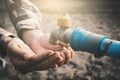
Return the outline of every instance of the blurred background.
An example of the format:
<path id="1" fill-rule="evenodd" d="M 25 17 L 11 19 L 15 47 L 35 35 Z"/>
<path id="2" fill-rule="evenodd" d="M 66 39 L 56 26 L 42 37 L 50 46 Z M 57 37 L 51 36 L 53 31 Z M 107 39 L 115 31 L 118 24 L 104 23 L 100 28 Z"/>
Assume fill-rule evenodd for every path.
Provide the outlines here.
<path id="1" fill-rule="evenodd" d="M 44 33 L 50 33 L 50 32 L 58 27 L 56 24 L 57 19 L 60 15 L 67 12 L 72 19 L 72 26 L 70 26 L 74 28 L 76 27 L 80 27 L 90 31 L 98 34 L 105 35 L 113 39 L 118 40 L 120 41 L 120 1 L 118 0 L 29 0 L 31 1 L 39 8 L 42 14 L 42 23 L 41 21 L 42 28 Z M 120 80 L 120 60 L 118 60 L 105 56 L 101 58 L 97 58 L 93 55 L 89 53 L 78 51 L 80 52 L 76 52 L 75 56 L 73 58 L 69 63 L 58 68 L 57 69 L 49 70 L 34 72 L 29 73 L 25 75 L 23 75 L 16 71 L 12 65 L 9 61 L 9 58 L 7 58 L 8 61 L 6 69 L 2 72 L 2 75 L 0 72 L 0 80 Z M 1 0 L 0 3 L 0 5 L 3 7 L 0 7 L 0 17 L 0 25 L 5 26 L 4 28 L 11 32 L 15 33 L 15 29 L 8 26 L 13 26 L 10 21 L 8 17 L 9 17 L 5 8 L 3 0 Z"/>
<path id="2" fill-rule="evenodd" d="M 82 13 L 91 12 L 89 13 L 93 12 L 91 13 L 102 12 L 119 12 L 119 7 L 120 1 L 118 0 L 43 0 L 45 1 L 41 0 L 30 0 L 32 1 L 40 8 L 42 12 L 48 12 L 52 13 L 52 12 L 56 13 L 67 12 L 74 13 L 78 12 Z"/>

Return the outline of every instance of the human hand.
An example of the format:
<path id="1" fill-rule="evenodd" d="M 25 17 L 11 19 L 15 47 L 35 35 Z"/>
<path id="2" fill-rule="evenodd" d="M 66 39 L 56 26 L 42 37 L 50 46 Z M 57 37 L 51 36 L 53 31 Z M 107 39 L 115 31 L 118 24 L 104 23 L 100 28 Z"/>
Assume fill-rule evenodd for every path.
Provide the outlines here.
<path id="1" fill-rule="evenodd" d="M 67 44 L 63 42 L 59 41 L 57 41 L 57 45 L 60 45 L 62 48 L 63 49 L 59 51 L 63 52 L 66 57 L 64 57 L 65 59 L 64 63 L 68 63 L 70 60 L 74 55 L 75 54 L 73 50 L 70 46 L 70 44 Z"/>
<path id="2" fill-rule="evenodd" d="M 49 43 L 49 35 L 43 35 L 43 33 L 39 30 L 25 30 L 24 32 L 23 30 L 22 38 L 25 43 L 37 54 L 44 54 L 42 52 L 46 51 L 47 50 L 52 50 L 57 53 L 59 53 L 61 57 L 61 58 L 64 60 L 59 63 L 56 63 L 60 65 L 61 65 L 68 62 L 72 57 L 74 53 L 72 49 L 71 50 L 70 46 L 64 44 L 59 42 L 58 44 L 60 45 L 53 45 Z"/>
<path id="3" fill-rule="evenodd" d="M 61 62 L 61 58 L 59 57 L 60 55 L 49 50 L 44 51 L 40 52 L 43 54 L 34 53 L 24 42 L 17 38 L 12 38 L 14 39 L 10 39 L 9 43 L 8 41 L 7 52 L 13 64 L 16 69 L 17 70 L 21 72 L 21 73 L 25 73 L 33 71 L 42 70 L 43 70 L 56 67 L 57 66 L 56 62 L 57 63 Z"/>

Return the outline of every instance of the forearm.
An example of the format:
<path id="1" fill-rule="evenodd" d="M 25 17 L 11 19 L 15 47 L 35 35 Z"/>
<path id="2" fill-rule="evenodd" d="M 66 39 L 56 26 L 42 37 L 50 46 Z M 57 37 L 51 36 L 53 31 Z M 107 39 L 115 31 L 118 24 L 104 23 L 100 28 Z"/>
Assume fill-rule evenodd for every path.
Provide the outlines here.
<path id="1" fill-rule="evenodd" d="M 14 25 L 15 29 L 16 29 L 19 36 L 22 34 L 23 30 L 27 30 L 28 28 L 28 30 L 33 29 L 40 29 L 41 15 L 41 14 L 38 8 L 28 0 L 11 0 L 13 1 L 9 0 L 6 0 L 6 4 L 8 9 L 11 20 Z"/>

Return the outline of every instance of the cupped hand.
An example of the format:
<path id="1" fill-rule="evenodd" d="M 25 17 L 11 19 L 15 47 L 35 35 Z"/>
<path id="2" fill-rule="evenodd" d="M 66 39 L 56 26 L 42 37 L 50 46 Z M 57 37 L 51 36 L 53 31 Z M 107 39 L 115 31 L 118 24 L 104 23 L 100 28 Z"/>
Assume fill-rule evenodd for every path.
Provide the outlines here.
<path id="1" fill-rule="evenodd" d="M 50 36 L 49 35 L 45 35 L 39 30 L 25 30 L 27 31 L 23 31 L 23 33 L 22 38 L 25 43 L 37 54 L 43 54 L 43 52 L 45 52 L 47 50 L 51 50 L 55 52 L 56 53 L 60 54 L 61 58 L 62 60 L 64 60 L 59 63 L 56 62 L 56 64 L 61 65 L 68 62 L 72 57 L 74 53 L 74 52 L 70 47 L 69 45 L 68 47 L 68 45 L 61 42 L 58 42 L 58 45 L 53 45 L 49 43 L 49 38 Z"/>
<path id="2" fill-rule="evenodd" d="M 21 40 L 17 38 L 14 38 L 10 40 L 7 47 L 7 52 L 13 64 L 16 69 L 17 70 L 23 73 L 32 72 L 30 71 L 45 70 L 50 68 L 54 68 L 58 66 L 59 65 L 55 63 L 58 63 L 62 61 L 62 58 L 60 56 L 60 54 L 59 54 L 47 49 L 44 49 L 40 47 L 39 46 L 40 50 L 38 50 L 40 52 L 37 52 L 37 46 L 38 45 L 34 46 L 36 48 L 32 48 L 36 50 L 36 53 L 31 50 L 31 48 L 30 48 Z"/>

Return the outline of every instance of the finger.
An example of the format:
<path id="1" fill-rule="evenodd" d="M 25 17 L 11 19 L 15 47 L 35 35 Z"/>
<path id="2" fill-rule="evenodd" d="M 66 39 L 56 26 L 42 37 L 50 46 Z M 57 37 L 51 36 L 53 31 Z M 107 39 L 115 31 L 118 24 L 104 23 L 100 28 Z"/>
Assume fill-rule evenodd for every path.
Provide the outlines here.
<path id="1" fill-rule="evenodd" d="M 47 44 L 49 45 L 48 48 L 48 49 L 53 50 L 61 50 L 63 48 L 59 45 L 55 45 Z"/>
<path id="2" fill-rule="evenodd" d="M 71 59 L 73 57 L 75 53 L 71 47 L 68 47 L 69 50 L 71 54 Z"/>
<path id="3" fill-rule="evenodd" d="M 71 58 L 71 55 L 69 50 L 68 50 L 64 47 L 63 47 L 65 58 L 65 64 L 68 63 Z"/>
<path id="4" fill-rule="evenodd" d="M 63 47 L 68 47 L 69 45 L 61 41 L 57 41 L 57 45 L 59 45 Z"/>
<path id="5" fill-rule="evenodd" d="M 8 44 L 8 51 L 11 58 L 13 62 L 17 67 L 18 65 L 22 67 L 23 66 L 27 66 L 25 67 L 30 66 L 32 65 L 30 64 L 35 64 L 43 60 L 48 58 L 49 56 L 53 55 L 53 52 L 48 50 L 49 51 L 41 52 L 40 50 L 38 51 L 42 53 L 36 54 L 29 48 L 29 47 L 19 40 L 15 40 L 14 43 L 12 43 Z M 16 59 L 18 61 L 16 64 Z"/>
<path id="6" fill-rule="evenodd" d="M 26 61 L 26 66 L 23 66 L 27 68 L 31 66 L 36 65 L 44 61 L 45 60 L 46 60 L 55 53 L 51 52 L 53 51 L 46 51 L 41 54 L 38 54 L 30 57 L 26 57 L 28 58 L 24 61 Z M 27 56 L 28 55 L 23 55 L 23 57 Z"/>
<path id="7" fill-rule="evenodd" d="M 47 51 L 41 52 L 40 54 L 34 55 L 31 59 L 33 60 L 33 64 L 35 62 L 41 62 L 54 55 L 55 53 L 54 52 L 50 50 L 45 50 Z"/>
<path id="8" fill-rule="evenodd" d="M 54 64 L 56 65 L 53 65 L 50 67 L 55 69 L 58 68 L 58 64 Z"/>
<path id="9" fill-rule="evenodd" d="M 59 66 L 57 64 L 54 64 L 55 62 L 57 63 L 58 62 L 61 61 L 59 57 L 60 55 L 59 54 L 54 54 L 52 57 L 48 58 L 47 60 L 45 60 L 44 61 L 38 64 L 28 68 L 27 68 L 26 72 L 37 71 L 37 70 L 45 70 L 45 69 L 48 69 L 55 66 Z M 58 61 L 56 62 L 56 61 Z"/>
<path id="10" fill-rule="evenodd" d="M 64 60 L 60 60 L 62 61 L 58 63 L 58 66 L 62 66 L 60 65 L 64 64 L 65 60 L 65 56 L 62 50 L 61 52 L 56 51 L 55 53 L 59 53 L 60 55 L 63 59 Z"/>
<path id="11" fill-rule="evenodd" d="M 15 69 L 19 70 L 21 72 L 25 73 L 30 71 L 30 69 L 28 68 L 32 67 L 40 63 L 42 63 L 44 61 L 44 59 L 47 59 L 46 57 L 43 57 L 41 56 L 39 57 L 39 56 L 37 56 L 33 58 L 33 57 L 29 57 L 27 60 L 25 60 L 21 58 L 16 57 L 16 59 L 13 59 L 13 63 L 14 63 Z M 44 56 L 48 56 L 49 57 L 48 54 Z M 26 53 L 24 53 L 25 55 Z M 51 53 L 49 55 L 51 55 Z M 41 68 L 42 71 L 42 68 Z M 23 56 L 22 56 L 23 57 Z M 41 57 L 42 57 L 42 58 Z M 42 66 L 42 65 L 41 66 Z M 28 69 L 28 70 L 27 70 Z M 31 70 L 32 71 L 32 70 Z M 34 71 L 34 70 L 33 71 Z"/>
<path id="12" fill-rule="evenodd" d="M 59 52 L 56 52 L 54 56 L 53 55 L 53 59 L 55 57 L 57 58 L 55 60 L 51 60 L 51 63 L 49 60 L 49 64 L 46 65 L 46 69 L 47 68 L 51 67 L 55 65 L 60 66 L 57 64 L 63 61 L 63 58 L 61 57 Z"/>
<path id="13" fill-rule="evenodd" d="M 33 61 L 38 61 L 36 62 L 41 61 L 48 58 L 49 56 L 53 55 L 54 52 L 51 50 L 46 49 L 45 51 L 45 49 L 41 47 L 41 45 L 36 42 L 33 42 L 35 43 L 30 45 L 30 46 L 32 50 L 37 54 L 31 58 Z"/>

